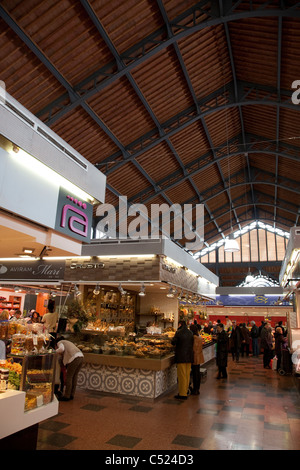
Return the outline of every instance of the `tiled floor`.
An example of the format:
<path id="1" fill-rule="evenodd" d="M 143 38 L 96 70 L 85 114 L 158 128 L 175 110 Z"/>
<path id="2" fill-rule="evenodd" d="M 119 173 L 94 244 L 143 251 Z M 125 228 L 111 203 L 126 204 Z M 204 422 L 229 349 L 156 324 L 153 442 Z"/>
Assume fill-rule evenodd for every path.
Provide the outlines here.
<path id="1" fill-rule="evenodd" d="M 60 449 L 77 450 L 203 450 L 300 450 L 300 398 L 291 376 L 280 376 L 275 371 L 263 369 L 262 358 L 246 357 L 235 363 L 229 358 L 228 379 L 216 380 L 216 367 L 213 361 L 207 366 L 207 379 L 201 386 L 201 393 L 197 396 L 190 396 L 187 401 L 174 400 L 175 390 L 153 402 L 140 399 L 108 396 L 78 389 L 74 400 L 69 402 L 60 402 L 58 415 L 40 424 L 37 450 L 56 450 Z"/>

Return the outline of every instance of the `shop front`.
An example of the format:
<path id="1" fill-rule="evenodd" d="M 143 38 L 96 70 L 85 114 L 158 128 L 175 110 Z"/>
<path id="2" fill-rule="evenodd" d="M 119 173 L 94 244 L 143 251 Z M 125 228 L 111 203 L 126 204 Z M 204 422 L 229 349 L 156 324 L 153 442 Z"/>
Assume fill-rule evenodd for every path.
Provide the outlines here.
<path id="1" fill-rule="evenodd" d="M 86 306 L 87 320 L 81 329 L 74 315 L 71 319 L 69 311 L 69 324 L 73 324 L 72 332 L 68 338 L 72 341 L 84 352 L 85 363 L 79 375 L 78 387 L 104 392 L 129 395 L 153 399 L 165 393 L 176 384 L 177 378 L 173 347 L 171 342 L 178 325 L 180 299 L 184 296 L 199 301 L 213 298 L 218 279 L 204 267 L 187 254 L 185 260 L 176 258 L 177 246 L 175 250 L 168 239 L 159 243 L 120 243 L 116 246 L 108 243 L 99 243 L 95 251 L 95 244 L 85 249 L 93 252 L 93 256 L 81 261 L 67 260 L 65 268 L 65 282 L 75 285 L 80 302 Z M 213 343 L 207 344 L 203 338 L 205 363 L 214 357 Z M 199 290 L 199 276 L 202 280 L 206 274 L 204 291 Z M 193 322 L 194 318 L 189 315 L 186 322 Z M 173 248 L 173 258 L 167 255 Z"/>

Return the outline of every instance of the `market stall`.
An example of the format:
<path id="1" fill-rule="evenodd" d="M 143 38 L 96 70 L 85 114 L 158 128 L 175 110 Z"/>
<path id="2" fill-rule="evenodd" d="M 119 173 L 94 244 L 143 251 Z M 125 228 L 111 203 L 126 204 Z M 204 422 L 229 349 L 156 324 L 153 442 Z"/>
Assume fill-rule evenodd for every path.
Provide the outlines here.
<path id="1" fill-rule="evenodd" d="M 80 387 L 103 392 L 130 395 L 153 399 L 163 394 L 176 384 L 177 379 L 176 368 L 171 340 L 177 328 L 179 315 L 179 300 L 183 294 L 195 298 L 199 301 L 205 296 L 213 297 L 218 278 L 199 263 L 168 240 L 160 240 L 152 243 L 113 243 L 109 241 L 101 243 L 95 243 L 85 247 L 85 255 L 91 254 L 89 258 L 81 260 L 67 260 L 65 268 L 65 281 L 76 285 L 81 295 L 81 304 L 85 305 L 86 313 L 85 324 L 77 320 L 85 316 L 78 313 L 69 318 L 73 333 L 67 338 L 72 341 L 83 351 L 85 360 L 84 365 L 79 374 L 78 385 Z M 203 338 L 205 362 L 211 360 L 214 356 L 212 343 L 207 344 L 207 338 Z M 205 283 L 200 282 L 205 278 Z"/>

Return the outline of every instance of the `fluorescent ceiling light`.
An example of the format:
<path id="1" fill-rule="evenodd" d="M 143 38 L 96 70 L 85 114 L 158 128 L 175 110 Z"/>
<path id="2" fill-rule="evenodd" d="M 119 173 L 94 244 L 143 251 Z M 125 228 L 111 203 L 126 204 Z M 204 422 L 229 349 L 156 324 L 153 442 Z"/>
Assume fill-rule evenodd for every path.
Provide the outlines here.
<path id="1" fill-rule="evenodd" d="M 23 150 L 19 149 L 17 153 L 13 150 L 9 152 L 12 157 L 18 164 L 24 166 L 27 171 L 31 171 L 36 174 L 39 179 L 43 179 L 47 181 L 47 184 L 52 184 L 58 187 L 62 186 L 63 187 L 83 200 L 91 202 L 95 202 L 94 198 L 90 195 L 50 168 L 34 157 Z"/>

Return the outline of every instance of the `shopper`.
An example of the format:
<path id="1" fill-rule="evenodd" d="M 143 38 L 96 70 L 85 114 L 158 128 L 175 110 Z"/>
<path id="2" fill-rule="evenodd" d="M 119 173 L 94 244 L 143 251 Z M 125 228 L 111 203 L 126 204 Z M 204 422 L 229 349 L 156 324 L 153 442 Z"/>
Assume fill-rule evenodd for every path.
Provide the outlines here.
<path id="1" fill-rule="evenodd" d="M 41 317 L 38 312 L 34 311 L 33 312 L 29 321 L 28 320 L 28 324 L 39 323 L 41 322 Z"/>
<path id="2" fill-rule="evenodd" d="M 204 363 L 204 358 L 202 350 L 203 347 L 202 338 L 199 334 L 198 326 L 194 324 L 190 326 L 190 330 L 192 331 L 193 335 L 193 362 L 191 367 L 192 373 L 193 387 L 191 393 L 192 395 L 196 395 L 200 394 L 201 375 L 200 372 L 200 365 Z"/>
<path id="3" fill-rule="evenodd" d="M 272 330 L 270 325 L 266 323 L 264 327 L 262 328 L 261 333 L 261 346 L 263 349 L 263 362 L 264 368 L 266 368 L 270 369 L 270 362 L 272 358 L 273 354 L 272 350 L 273 348 L 273 343 Z"/>
<path id="4" fill-rule="evenodd" d="M 52 347 L 56 346 L 55 345 L 55 341 L 57 328 L 58 318 L 58 314 L 55 310 L 55 303 L 54 301 L 50 299 L 48 303 L 48 313 L 44 314 L 41 320 L 41 322 L 44 324 L 46 331 L 47 329 L 52 338 L 50 345 Z"/>
<path id="5" fill-rule="evenodd" d="M 246 352 L 246 356 L 249 357 L 250 339 L 250 333 L 245 323 L 242 323 L 240 326 L 242 335 L 241 350 L 241 356 L 244 357 L 244 352 Z"/>
<path id="6" fill-rule="evenodd" d="M 229 341 L 229 347 L 232 355 L 232 359 L 237 361 L 235 362 L 239 362 L 240 351 L 242 339 L 242 333 L 240 327 L 237 325 L 235 320 L 233 320 L 232 323 L 232 328 Z"/>
<path id="7" fill-rule="evenodd" d="M 232 322 L 228 316 L 225 316 L 226 323 L 225 324 L 225 331 L 229 332 L 228 331 L 232 328 Z"/>
<path id="8" fill-rule="evenodd" d="M 73 399 L 74 397 L 77 384 L 78 374 L 83 364 L 83 354 L 80 349 L 75 346 L 71 341 L 65 340 L 63 337 L 56 340 L 56 353 L 62 355 L 62 362 L 66 369 L 66 381 L 64 395 L 61 397 L 59 397 L 59 401 L 68 401 Z"/>
<path id="9" fill-rule="evenodd" d="M 217 345 L 216 363 L 218 367 L 218 375 L 216 379 L 227 378 L 227 371 L 228 345 L 229 347 L 228 334 L 225 332 L 223 323 L 219 323 L 217 327 L 217 333 L 215 338 Z"/>
<path id="10" fill-rule="evenodd" d="M 18 320 L 22 318 L 22 314 L 21 310 L 16 310 L 12 316 L 10 317 L 10 321 L 14 321 Z"/>
<path id="11" fill-rule="evenodd" d="M 277 327 L 275 331 L 274 337 L 275 339 L 275 354 L 277 358 L 277 371 L 281 368 L 282 354 L 282 349 L 285 349 L 287 344 L 287 338 L 284 337 L 282 328 L 281 327 Z"/>
<path id="12" fill-rule="evenodd" d="M 4 309 L 0 314 L 0 321 L 9 321 L 10 315 L 8 310 Z"/>
<path id="13" fill-rule="evenodd" d="M 213 326 L 212 321 L 209 321 L 207 325 L 205 325 L 204 330 L 205 333 L 208 334 L 212 334 L 212 332 Z"/>
<path id="14" fill-rule="evenodd" d="M 258 357 L 259 355 L 259 349 L 258 342 L 259 334 L 259 330 L 255 323 L 255 321 L 251 321 L 252 328 L 251 329 L 250 334 L 252 341 L 252 353 L 254 357 Z"/>
<path id="15" fill-rule="evenodd" d="M 188 329 L 185 321 L 181 320 L 179 323 L 178 328 L 171 342 L 175 347 L 175 362 L 177 365 L 178 393 L 174 398 L 179 399 L 186 400 L 189 387 L 190 379 L 191 366 L 193 362 L 193 333 Z"/>

